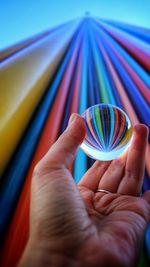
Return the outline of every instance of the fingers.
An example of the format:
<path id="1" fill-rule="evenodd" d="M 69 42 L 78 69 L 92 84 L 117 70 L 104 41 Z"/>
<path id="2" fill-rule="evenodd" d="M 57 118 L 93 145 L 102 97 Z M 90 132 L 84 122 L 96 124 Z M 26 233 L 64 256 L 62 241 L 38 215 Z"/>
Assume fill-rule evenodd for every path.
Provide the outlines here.
<path id="1" fill-rule="evenodd" d="M 78 185 L 81 186 L 83 186 L 93 191 L 96 191 L 98 189 L 98 185 L 101 178 L 109 166 L 111 162 L 112 161 L 101 162 L 103 161 L 96 161 L 93 165 L 86 173 L 80 181 Z"/>
<path id="2" fill-rule="evenodd" d="M 123 194 L 139 195 L 140 193 L 143 181 L 143 177 L 145 165 L 145 155 L 147 142 L 148 134 L 148 130 L 146 126 L 141 124 L 137 124 L 134 128 L 131 145 L 130 146 L 128 150 L 124 177 L 121 182 L 118 189 L 118 193 Z"/>
<path id="3" fill-rule="evenodd" d="M 70 118 L 68 126 L 64 133 L 62 134 L 56 142 L 50 149 L 40 162 L 39 164 L 45 167 L 46 169 L 58 167 L 58 168 L 63 167 L 64 167 L 68 168 L 69 166 L 73 161 L 78 147 L 81 143 L 83 140 L 85 136 L 85 127 L 84 122 L 81 117 L 77 114 L 73 114 Z"/>
<path id="4" fill-rule="evenodd" d="M 103 189 L 109 191 L 113 193 L 116 193 L 119 185 L 124 173 L 125 164 L 127 155 L 125 153 L 118 158 L 112 161 L 108 168 L 102 177 L 99 183 L 98 187 L 99 189 Z"/>

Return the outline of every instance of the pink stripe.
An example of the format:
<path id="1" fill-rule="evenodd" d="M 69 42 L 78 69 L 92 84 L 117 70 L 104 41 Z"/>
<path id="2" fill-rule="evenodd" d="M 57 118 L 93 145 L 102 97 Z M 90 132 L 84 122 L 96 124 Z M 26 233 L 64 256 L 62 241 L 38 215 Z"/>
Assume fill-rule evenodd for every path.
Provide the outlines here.
<path id="1" fill-rule="evenodd" d="M 137 87 L 145 99 L 148 104 L 150 105 L 150 92 L 144 83 L 137 74 L 124 59 L 118 52 L 111 43 L 106 41 L 107 43 L 114 53 L 118 58 L 121 62 L 124 67 L 127 71 Z"/>
<path id="2" fill-rule="evenodd" d="M 122 84 L 115 69 L 114 68 L 104 48 L 100 42 L 98 42 L 99 46 L 104 57 L 109 70 L 113 79 L 117 90 L 121 100 L 122 104 L 124 108 L 127 113 L 128 114 L 133 126 L 138 123 L 139 123 L 139 120 L 132 106 L 131 102 L 128 97 L 126 93 L 125 89 Z M 149 162 L 150 158 L 150 146 L 148 143 L 148 146 L 146 156 L 146 168 L 149 175 L 150 178 L 150 166 Z"/>
<path id="3" fill-rule="evenodd" d="M 141 48 L 137 45 L 139 44 L 134 43 L 121 34 L 117 33 L 111 29 L 111 31 L 106 25 L 100 24 L 109 34 L 121 44 L 128 52 L 129 53 L 149 72 L 150 72 L 150 53 L 149 53 L 145 51 Z"/>

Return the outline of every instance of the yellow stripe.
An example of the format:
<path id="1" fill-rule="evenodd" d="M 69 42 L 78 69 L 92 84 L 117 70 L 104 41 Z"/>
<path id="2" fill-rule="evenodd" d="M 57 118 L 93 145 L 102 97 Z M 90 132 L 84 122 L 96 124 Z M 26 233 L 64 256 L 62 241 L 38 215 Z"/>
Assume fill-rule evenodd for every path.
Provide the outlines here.
<path id="1" fill-rule="evenodd" d="M 2 174 L 27 125 L 40 99 L 43 94 L 48 83 L 55 71 L 76 28 L 79 23 L 70 23 L 61 30 L 46 37 L 41 41 L 19 52 L 8 60 L 3 63 L 0 75 L 0 174 Z"/>

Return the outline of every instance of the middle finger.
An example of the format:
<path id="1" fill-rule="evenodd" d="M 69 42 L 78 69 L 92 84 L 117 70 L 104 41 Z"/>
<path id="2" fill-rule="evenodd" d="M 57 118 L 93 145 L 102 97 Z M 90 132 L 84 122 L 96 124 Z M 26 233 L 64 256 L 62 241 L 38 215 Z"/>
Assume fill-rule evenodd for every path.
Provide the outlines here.
<path id="1" fill-rule="evenodd" d="M 83 186 L 95 192 L 98 187 L 99 182 L 101 178 L 111 163 L 111 161 L 96 161 L 90 169 L 88 170 L 80 181 L 78 185 L 81 186 Z"/>
<path id="2" fill-rule="evenodd" d="M 125 164 L 126 162 L 127 152 L 126 152 L 123 154 L 118 158 L 112 161 L 108 168 L 105 172 L 100 180 L 98 187 L 98 189 L 101 189 L 109 191 L 113 193 L 116 193 L 119 185 L 124 175 Z"/>

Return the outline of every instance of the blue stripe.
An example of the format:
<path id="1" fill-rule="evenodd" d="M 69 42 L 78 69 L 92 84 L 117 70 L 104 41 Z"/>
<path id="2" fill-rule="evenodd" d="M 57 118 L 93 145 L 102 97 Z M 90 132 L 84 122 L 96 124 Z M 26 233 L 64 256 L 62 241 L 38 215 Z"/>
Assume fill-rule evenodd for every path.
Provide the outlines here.
<path id="1" fill-rule="evenodd" d="M 88 53 L 87 34 L 87 26 L 85 23 L 85 28 L 83 44 L 82 51 L 83 51 L 82 68 L 81 86 L 80 93 L 81 91 L 80 98 L 79 109 L 79 113 L 82 114 L 87 108 L 87 63 Z M 77 184 L 79 182 L 82 176 L 83 176 L 87 169 L 87 157 L 83 152 L 80 148 L 77 154 L 74 166 L 74 178 Z"/>

